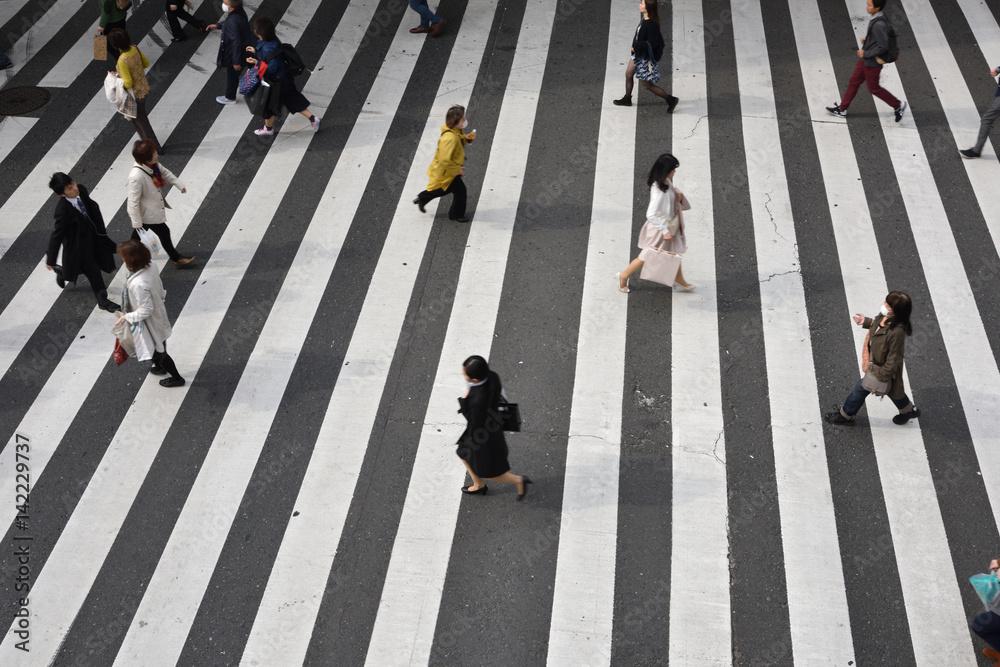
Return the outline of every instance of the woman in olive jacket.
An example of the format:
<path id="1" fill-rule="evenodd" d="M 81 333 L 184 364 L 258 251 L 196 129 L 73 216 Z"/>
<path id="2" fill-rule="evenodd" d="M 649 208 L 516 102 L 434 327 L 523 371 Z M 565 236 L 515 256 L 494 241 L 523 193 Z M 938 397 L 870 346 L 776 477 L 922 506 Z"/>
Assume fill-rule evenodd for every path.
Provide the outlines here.
<path id="1" fill-rule="evenodd" d="M 441 128 L 441 133 L 435 157 L 428 170 L 429 183 L 426 190 L 418 194 L 413 203 L 417 205 L 421 212 L 425 212 L 425 206 L 434 199 L 449 194 L 455 194 L 449 212 L 449 219 L 464 223 L 470 221 L 466 216 L 467 191 L 462 178 L 465 172 L 464 165 L 464 146 L 474 140 L 476 133 L 466 134 L 464 130 L 468 123 L 463 105 L 454 105 L 447 111 L 445 124 Z"/>
<path id="2" fill-rule="evenodd" d="M 920 416 L 920 410 L 914 406 L 905 393 L 902 378 L 905 337 L 913 334 L 910 319 L 912 308 L 910 297 L 902 291 L 893 291 L 887 295 L 879 315 L 873 318 L 866 317 L 859 313 L 852 318 L 859 325 L 869 330 L 863 353 L 863 371 L 870 367 L 874 375 L 881 381 L 890 383 L 887 394 L 899 410 L 899 414 L 893 417 L 893 423 L 900 425 L 906 424 L 909 420 Z M 863 378 L 858 381 L 840 409 L 825 415 L 826 421 L 836 424 L 851 424 L 870 393 L 863 385 Z"/>
<path id="3" fill-rule="evenodd" d="M 498 408 L 502 393 L 502 386 L 498 374 L 490 370 L 487 362 L 482 356 L 474 355 L 463 362 L 463 374 L 469 388 L 465 395 L 459 398 L 460 410 L 467 420 L 467 426 L 457 444 L 457 454 L 462 460 L 473 482 L 471 486 L 461 488 L 464 494 L 486 495 L 488 488 L 484 479 L 512 484 L 518 488 L 517 501 L 522 500 L 531 481 L 528 477 L 511 474 L 507 458 L 508 449 L 500 422 Z"/>

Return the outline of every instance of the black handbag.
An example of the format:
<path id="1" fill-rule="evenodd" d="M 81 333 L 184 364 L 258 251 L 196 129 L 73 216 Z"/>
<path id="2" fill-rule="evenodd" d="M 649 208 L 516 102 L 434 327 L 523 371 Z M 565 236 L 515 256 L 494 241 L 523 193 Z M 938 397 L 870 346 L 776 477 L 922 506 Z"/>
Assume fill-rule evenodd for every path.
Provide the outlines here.
<path id="1" fill-rule="evenodd" d="M 498 405 L 499 420 L 503 431 L 508 432 L 520 432 L 522 422 L 518 404 L 502 401 Z"/>

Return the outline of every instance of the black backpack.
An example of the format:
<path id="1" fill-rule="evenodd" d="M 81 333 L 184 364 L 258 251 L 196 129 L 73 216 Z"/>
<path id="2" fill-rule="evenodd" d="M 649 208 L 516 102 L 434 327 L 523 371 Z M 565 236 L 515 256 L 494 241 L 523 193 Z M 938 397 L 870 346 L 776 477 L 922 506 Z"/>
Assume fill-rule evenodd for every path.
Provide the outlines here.
<path id="1" fill-rule="evenodd" d="M 279 49 L 275 52 L 275 56 L 279 55 L 283 57 L 288 73 L 294 77 L 301 75 L 306 69 L 303 61 L 295 49 L 291 44 L 281 43 Z"/>
<path id="2" fill-rule="evenodd" d="M 895 31 L 884 16 L 872 21 L 873 24 L 876 21 L 883 21 L 886 23 L 888 40 L 888 47 L 886 51 L 875 58 L 879 64 L 888 64 L 897 61 L 899 56 L 899 49 L 897 41 L 897 35 Z"/>

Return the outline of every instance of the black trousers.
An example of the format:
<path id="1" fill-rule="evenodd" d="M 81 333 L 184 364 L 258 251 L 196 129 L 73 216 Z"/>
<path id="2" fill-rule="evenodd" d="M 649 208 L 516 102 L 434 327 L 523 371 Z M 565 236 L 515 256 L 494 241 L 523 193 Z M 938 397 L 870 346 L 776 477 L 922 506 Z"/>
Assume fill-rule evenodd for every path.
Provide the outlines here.
<path id="1" fill-rule="evenodd" d="M 423 205 L 424 205 L 436 198 L 451 194 L 455 195 L 448 213 L 450 219 L 456 219 L 465 216 L 467 200 L 467 190 L 461 175 L 455 177 L 447 189 L 443 189 L 439 188 L 432 191 L 425 190 L 417 195 Z"/>
<path id="2" fill-rule="evenodd" d="M 169 373 L 172 377 L 179 378 L 181 377 L 175 363 L 167 352 L 167 344 L 165 340 L 163 343 L 164 352 L 158 352 L 154 350 L 152 358 L 153 368 L 161 368 Z"/>
<path id="3" fill-rule="evenodd" d="M 227 74 L 227 81 L 225 97 L 231 100 L 235 100 L 237 95 L 240 79 L 243 72 L 242 68 L 238 71 L 234 69 L 232 65 L 225 66 Z"/>
<path id="4" fill-rule="evenodd" d="M 165 250 L 172 261 L 176 261 L 181 257 L 173 245 L 172 242 L 169 229 L 166 223 L 159 224 L 144 224 L 143 228 L 147 230 L 152 231 L 156 234 L 160 241 L 161 246 Z M 138 232 L 134 227 L 131 238 L 134 240 L 139 240 Z"/>
<path id="5" fill-rule="evenodd" d="M 79 268 L 79 273 L 87 277 L 98 303 L 100 303 L 107 299 L 107 292 L 102 272 L 95 262 L 89 258 L 84 260 Z M 53 270 L 61 277 L 63 277 L 62 267 L 57 265 Z"/>
<path id="6" fill-rule="evenodd" d="M 204 30 L 206 23 L 187 12 L 185 7 L 184 0 L 166 0 L 165 7 L 169 25 L 174 38 L 181 40 L 187 39 L 178 19 L 183 19 L 185 22 L 194 26 L 200 30 Z M 171 6 L 177 7 L 177 10 L 171 10 Z"/>

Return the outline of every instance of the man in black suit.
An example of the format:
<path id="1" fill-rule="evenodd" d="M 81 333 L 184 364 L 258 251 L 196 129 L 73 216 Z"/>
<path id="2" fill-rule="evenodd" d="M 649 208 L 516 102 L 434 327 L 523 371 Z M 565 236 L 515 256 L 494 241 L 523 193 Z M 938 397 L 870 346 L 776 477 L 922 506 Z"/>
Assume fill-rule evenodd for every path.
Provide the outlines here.
<path id="1" fill-rule="evenodd" d="M 113 313 L 121 307 L 108 299 L 102 272 L 113 272 L 116 268 L 114 259 L 116 244 L 108 238 L 102 216 L 98 204 L 89 198 L 88 191 L 84 186 L 76 184 L 70 176 L 64 173 L 55 173 L 50 180 L 50 187 L 60 198 L 55 210 L 55 227 L 51 235 L 46 258 L 46 268 L 56 272 L 56 282 L 62 289 L 67 281 L 75 283 L 79 274 L 85 275 L 89 280 L 100 308 Z M 60 245 L 63 250 L 61 267 L 55 264 Z"/>

